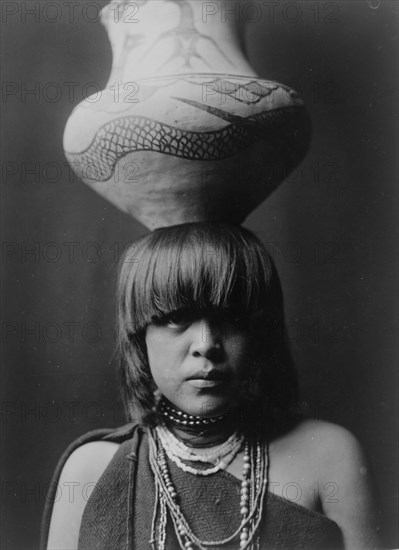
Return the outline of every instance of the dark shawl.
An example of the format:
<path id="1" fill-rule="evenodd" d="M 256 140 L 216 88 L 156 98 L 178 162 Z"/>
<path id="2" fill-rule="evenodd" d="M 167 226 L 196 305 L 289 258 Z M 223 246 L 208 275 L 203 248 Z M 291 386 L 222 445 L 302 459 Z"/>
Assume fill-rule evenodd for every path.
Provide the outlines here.
<path id="1" fill-rule="evenodd" d="M 67 449 L 57 467 L 52 483 L 53 495 L 49 494 L 42 524 L 42 550 L 46 548 L 52 506 L 60 473 L 67 458 L 77 447 L 90 441 L 105 440 L 121 443 L 119 449 L 94 488 L 84 511 L 80 532 L 79 550 L 151 550 L 150 536 L 155 494 L 155 485 L 148 458 L 147 434 L 140 427 L 131 425 L 118 430 L 98 430 L 84 436 Z M 169 461 L 170 473 L 179 495 L 179 503 L 194 533 L 200 534 L 202 540 L 219 540 L 228 536 L 235 531 L 240 522 L 239 505 L 241 482 L 227 472 L 221 471 L 208 477 L 196 476 L 184 472 Z M 342 535 L 336 523 L 323 515 L 268 492 L 263 512 L 263 518 L 260 530 L 260 549 L 294 549 L 315 550 L 343 548 Z M 174 550 L 179 548 L 170 517 L 167 524 L 167 550 Z M 224 545 L 222 550 L 232 550 L 240 546 L 235 539 L 230 545 Z"/>

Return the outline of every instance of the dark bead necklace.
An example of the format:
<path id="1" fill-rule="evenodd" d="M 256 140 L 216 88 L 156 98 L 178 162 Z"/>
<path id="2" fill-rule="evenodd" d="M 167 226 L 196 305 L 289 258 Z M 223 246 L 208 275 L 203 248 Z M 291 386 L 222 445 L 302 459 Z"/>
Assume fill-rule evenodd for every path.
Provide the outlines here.
<path id="1" fill-rule="evenodd" d="M 205 417 L 188 414 L 176 408 L 164 398 L 162 397 L 158 410 L 163 422 L 170 430 L 173 433 L 189 446 L 196 447 L 205 447 L 212 446 L 224 441 L 237 427 L 234 411 L 229 411 L 228 413 L 212 417 Z"/>

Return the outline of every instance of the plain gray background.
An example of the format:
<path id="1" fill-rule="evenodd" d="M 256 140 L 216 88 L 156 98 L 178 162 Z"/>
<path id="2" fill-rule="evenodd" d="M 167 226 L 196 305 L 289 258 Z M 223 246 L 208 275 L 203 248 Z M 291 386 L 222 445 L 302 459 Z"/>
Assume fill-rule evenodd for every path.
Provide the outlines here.
<path id="1" fill-rule="evenodd" d="M 313 138 L 310 152 L 298 171 L 249 217 L 245 225 L 259 235 L 274 255 L 285 293 L 288 330 L 300 376 L 303 403 L 316 422 L 320 417 L 337 422 L 353 431 L 365 447 L 374 469 L 379 494 L 385 546 L 397 547 L 397 363 L 395 329 L 397 309 L 395 248 L 397 162 L 398 40 L 398 2 L 368 2 L 360 0 L 340 2 L 280 2 L 271 12 L 271 2 L 260 3 L 262 11 L 248 11 L 247 42 L 249 59 L 260 76 L 289 84 L 301 92 L 313 119 Z M 4 275 L 2 317 L 2 548 L 9 550 L 36 549 L 46 486 L 60 454 L 73 439 L 91 429 L 123 424 L 124 420 L 115 380 L 114 285 L 117 258 L 124 246 L 147 232 L 139 223 L 127 217 L 71 175 L 63 155 L 62 134 L 71 109 L 93 90 L 87 83 L 106 84 L 111 64 L 111 52 L 105 31 L 96 20 L 96 8 L 105 2 L 80 2 L 71 20 L 65 1 L 59 18 L 52 2 L 2 2 L 3 84 L 2 93 L 2 271 Z"/>

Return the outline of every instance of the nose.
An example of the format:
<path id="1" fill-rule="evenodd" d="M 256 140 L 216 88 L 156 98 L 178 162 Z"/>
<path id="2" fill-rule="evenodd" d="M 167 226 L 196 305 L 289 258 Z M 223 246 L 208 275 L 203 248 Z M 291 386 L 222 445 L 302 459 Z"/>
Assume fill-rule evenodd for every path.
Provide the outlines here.
<path id="1" fill-rule="evenodd" d="M 190 352 L 193 357 L 203 357 L 215 363 L 222 360 L 224 354 L 222 342 L 222 334 L 220 328 L 216 325 L 218 324 L 208 319 L 201 319 L 191 325 L 192 335 L 192 340 Z"/>

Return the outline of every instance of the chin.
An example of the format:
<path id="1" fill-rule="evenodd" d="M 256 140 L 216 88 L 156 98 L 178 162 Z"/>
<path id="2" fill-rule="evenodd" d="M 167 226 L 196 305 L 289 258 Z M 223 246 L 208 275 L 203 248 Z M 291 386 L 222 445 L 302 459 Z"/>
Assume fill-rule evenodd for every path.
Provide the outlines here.
<path id="1" fill-rule="evenodd" d="M 187 406 L 183 408 L 184 412 L 196 416 L 200 416 L 206 418 L 208 418 L 225 414 L 231 409 L 231 400 L 227 401 L 223 399 L 211 397 L 209 395 L 197 403 L 191 403 Z"/>

